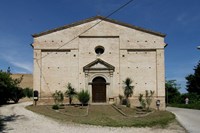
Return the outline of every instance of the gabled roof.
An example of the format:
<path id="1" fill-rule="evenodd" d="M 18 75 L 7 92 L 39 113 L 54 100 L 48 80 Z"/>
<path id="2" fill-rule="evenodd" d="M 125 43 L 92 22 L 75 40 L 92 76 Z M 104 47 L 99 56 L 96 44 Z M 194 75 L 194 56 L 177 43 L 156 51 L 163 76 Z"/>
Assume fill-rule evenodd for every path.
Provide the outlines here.
<path id="1" fill-rule="evenodd" d="M 117 20 L 112 19 L 103 17 L 104 16 L 97 16 L 93 17 L 80 21 L 60 27 L 50 30 L 49 30 L 39 33 L 31 35 L 34 37 L 37 37 L 48 34 L 58 31 L 72 27 L 83 24 L 89 22 L 93 21 L 97 19 L 99 19 L 109 22 L 123 26 L 127 27 L 141 31 L 155 35 L 163 37 L 167 36 L 166 35 L 162 33 L 153 31 L 152 30 L 148 30 L 140 27 L 125 23 L 117 21 Z"/>
<path id="2" fill-rule="evenodd" d="M 83 67 L 83 71 L 88 70 L 100 70 L 98 69 L 105 70 L 114 70 L 115 68 L 115 67 L 108 63 L 100 59 L 96 59 L 96 60 Z M 99 69 L 97 65 L 97 67 L 92 67 L 98 64 L 102 64 L 101 65 L 106 67 L 99 67 Z"/>

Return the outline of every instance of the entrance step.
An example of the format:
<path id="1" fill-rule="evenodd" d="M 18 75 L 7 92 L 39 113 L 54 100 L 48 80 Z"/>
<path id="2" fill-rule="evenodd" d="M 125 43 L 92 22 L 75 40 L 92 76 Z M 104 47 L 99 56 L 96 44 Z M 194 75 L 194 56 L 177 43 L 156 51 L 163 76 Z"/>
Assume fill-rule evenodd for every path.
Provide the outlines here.
<path id="1" fill-rule="evenodd" d="M 90 105 L 111 105 L 108 103 L 90 103 Z"/>

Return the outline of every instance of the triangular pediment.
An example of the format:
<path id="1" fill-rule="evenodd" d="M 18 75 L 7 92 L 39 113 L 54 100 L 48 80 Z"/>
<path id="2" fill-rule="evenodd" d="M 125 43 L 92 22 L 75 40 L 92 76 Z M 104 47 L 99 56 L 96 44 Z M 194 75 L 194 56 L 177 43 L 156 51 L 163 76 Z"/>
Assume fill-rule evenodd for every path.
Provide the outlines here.
<path id="1" fill-rule="evenodd" d="M 83 71 L 88 70 L 113 70 L 114 72 L 115 67 L 108 63 L 100 59 L 96 59 L 96 60 L 83 67 Z"/>
<path id="2" fill-rule="evenodd" d="M 96 19 L 102 20 L 99 22 L 104 21 L 108 22 L 119 25 L 133 29 L 134 29 L 144 32 L 155 35 L 163 37 L 167 36 L 166 35 L 162 33 L 153 31 L 152 30 L 148 30 L 140 27 L 129 24 L 115 20 L 105 17 L 101 16 L 96 16 L 91 18 L 90 18 L 80 21 L 70 24 L 66 25 L 53 29 L 45 31 L 40 33 L 34 34 L 31 36 L 36 37 L 37 37 L 49 34 L 55 32 L 63 30 L 69 28 L 77 26 L 83 24 L 93 21 L 98 20 Z M 98 21 L 97 25 L 99 23 Z"/>

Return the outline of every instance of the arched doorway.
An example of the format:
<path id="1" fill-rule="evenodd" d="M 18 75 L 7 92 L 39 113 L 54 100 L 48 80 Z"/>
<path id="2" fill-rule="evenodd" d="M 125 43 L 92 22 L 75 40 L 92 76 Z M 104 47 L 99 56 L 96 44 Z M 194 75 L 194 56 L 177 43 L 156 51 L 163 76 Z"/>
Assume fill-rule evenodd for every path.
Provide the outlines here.
<path id="1" fill-rule="evenodd" d="M 92 102 L 106 102 L 106 80 L 102 77 L 97 77 L 93 79 L 92 84 Z"/>

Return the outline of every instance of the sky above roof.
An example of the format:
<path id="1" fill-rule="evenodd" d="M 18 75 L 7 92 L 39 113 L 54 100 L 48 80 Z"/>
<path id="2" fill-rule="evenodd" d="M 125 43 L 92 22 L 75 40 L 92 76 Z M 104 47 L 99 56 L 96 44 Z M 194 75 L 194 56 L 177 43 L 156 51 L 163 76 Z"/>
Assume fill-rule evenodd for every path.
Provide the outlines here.
<path id="1" fill-rule="evenodd" d="M 0 69 L 5 70 L 10 66 L 12 73 L 32 73 L 33 65 L 33 51 L 30 45 L 33 41 L 32 34 L 37 33 L 62 26 L 71 23 L 98 15 L 106 16 L 129 0 L 60 0 L 1 0 L 0 3 Z M 165 49 L 165 58 L 166 80 L 176 80 L 181 86 L 181 92 L 185 92 L 185 76 L 192 73 L 194 67 L 198 62 L 200 58 L 200 51 L 196 48 L 200 43 L 200 0 L 135 0 L 124 8 L 109 17 L 112 19 L 138 26 L 155 31 L 167 34 L 165 41 L 168 45 Z"/>

